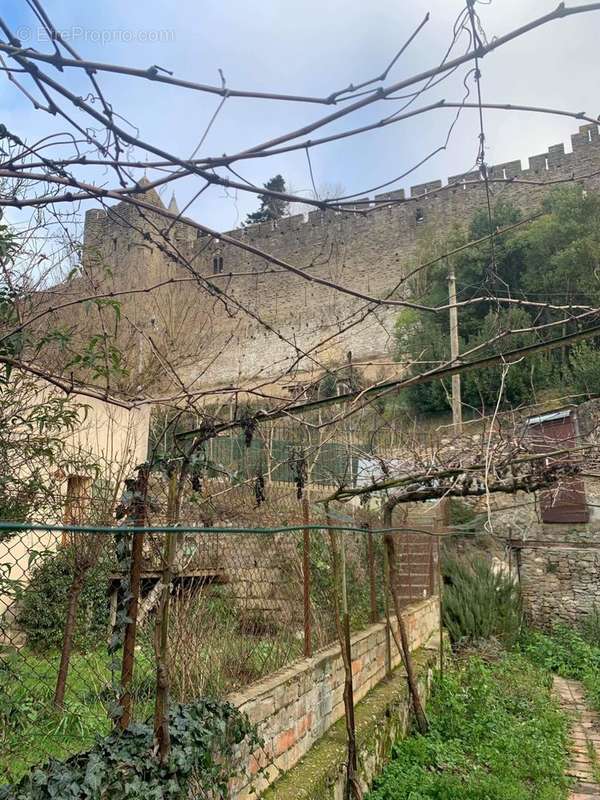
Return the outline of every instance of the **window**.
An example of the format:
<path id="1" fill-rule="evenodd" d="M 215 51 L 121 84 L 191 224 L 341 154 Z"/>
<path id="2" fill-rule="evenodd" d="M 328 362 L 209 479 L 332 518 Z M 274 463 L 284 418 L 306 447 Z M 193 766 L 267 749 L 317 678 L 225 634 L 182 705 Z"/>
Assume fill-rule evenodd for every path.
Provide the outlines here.
<path id="1" fill-rule="evenodd" d="M 213 274 L 221 274 L 223 271 L 223 257 L 218 254 L 213 256 Z"/>
<path id="2" fill-rule="evenodd" d="M 561 478 L 556 487 L 540 492 L 540 509 L 542 523 L 585 523 L 589 521 L 589 512 L 586 500 L 584 480 L 578 476 Z M 549 452 L 576 448 L 577 441 L 577 422 L 574 411 L 566 409 L 527 419 L 527 438 L 535 452 Z M 574 461 L 577 456 L 565 454 L 548 460 L 562 460 L 568 463 Z"/>
<path id="3" fill-rule="evenodd" d="M 417 223 L 421 223 L 424 222 L 424 214 L 422 208 L 417 208 L 416 211 L 415 218 Z"/>
<path id="4" fill-rule="evenodd" d="M 72 475 L 67 478 L 64 520 L 65 525 L 80 525 L 85 523 L 87 515 L 90 509 L 92 485 L 92 478 L 88 476 Z M 68 536 L 66 532 L 62 535 L 62 543 L 64 546 L 67 542 Z"/>

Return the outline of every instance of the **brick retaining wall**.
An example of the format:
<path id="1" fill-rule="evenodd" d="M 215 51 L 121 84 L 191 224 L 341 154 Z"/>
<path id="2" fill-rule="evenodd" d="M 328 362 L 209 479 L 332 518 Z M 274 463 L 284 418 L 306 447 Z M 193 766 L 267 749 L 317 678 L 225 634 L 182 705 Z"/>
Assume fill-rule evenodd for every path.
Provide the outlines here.
<path id="1" fill-rule="evenodd" d="M 262 751 L 249 756 L 246 785 L 237 784 L 232 790 L 231 797 L 240 800 L 253 797 L 251 782 L 260 770 L 264 770 L 255 781 L 255 789 L 263 790 L 300 760 L 317 740 L 344 714 L 343 699 L 344 669 L 338 645 L 320 651 L 311 658 L 301 660 L 250 687 L 246 691 L 234 693 L 228 698 L 256 724 L 265 744 Z M 387 651 L 385 623 L 378 623 L 353 636 L 352 647 L 355 702 L 359 701 L 386 676 Z M 433 597 L 407 606 L 403 613 L 408 631 L 411 651 L 421 647 L 439 630 L 438 597 Z M 393 668 L 400 664 L 400 656 L 392 639 L 391 654 Z"/>

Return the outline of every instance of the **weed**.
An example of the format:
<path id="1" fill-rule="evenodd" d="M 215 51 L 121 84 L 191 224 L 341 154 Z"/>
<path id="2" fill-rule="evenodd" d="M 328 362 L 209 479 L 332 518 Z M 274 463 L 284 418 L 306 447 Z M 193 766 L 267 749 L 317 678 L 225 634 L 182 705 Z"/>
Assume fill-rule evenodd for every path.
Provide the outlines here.
<path id="1" fill-rule="evenodd" d="M 520 644 L 520 649 L 531 661 L 547 670 L 565 677 L 581 681 L 584 685 L 589 702 L 596 710 L 600 712 L 600 647 L 593 635 L 591 641 L 586 638 L 594 628 L 595 622 L 586 620 L 582 626 L 581 633 L 564 625 L 557 625 L 550 634 L 534 631 L 528 631 L 523 634 Z"/>
<path id="2" fill-rule="evenodd" d="M 436 679 L 429 711 L 430 731 L 426 736 L 415 735 L 399 742 L 395 747 L 393 760 L 376 782 L 368 800 L 483 800 L 563 800 L 567 795 L 568 781 L 564 776 L 567 747 L 567 721 L 551 698 L 549 675 L 518 654 L 510 654 L 491 665 L 474 656 L 456 665 L 441 678 Z"/>
<path id="3" fill-rule="evenodd" d="M 5 651 L 0 659 L 0 781 L 18 779 L 31 765 L 43 762 L 49 757 L 61 758 L 90 746 L 99 734 L 107 734 L 112 726 L 107 711 L 114 698 L 110 657 L 101 650 L 73 654 L 64 706 L 59 712 L 52 704 L 59 656 L 57 652 L 40 655 L 25 648 L 19 651 Z M 137 719 L 144 719 L 151 714 L 155 677 L 151 659 L 137 658 L 133 689 Z"/>

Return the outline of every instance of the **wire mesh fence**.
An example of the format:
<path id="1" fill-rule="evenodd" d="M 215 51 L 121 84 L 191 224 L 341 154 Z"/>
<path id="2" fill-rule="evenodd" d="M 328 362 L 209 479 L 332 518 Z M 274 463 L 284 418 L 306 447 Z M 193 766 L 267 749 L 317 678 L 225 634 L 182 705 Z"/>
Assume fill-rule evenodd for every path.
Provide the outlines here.
<path id="1" fill-rule="evenodd" d="M 60 758 L 89 747 L 95 738 L 123 722 L 152 719 L 157 698 L 157 630 L 166 630 L 170 702 L 190 703 L 200 697 L 221 698 L 337 640 L 338 591 L 332 553 L 342 542 L 344 587 L 352 630 L 360 630 L 388 614 L 383 536 L 378 513 L 367 508 L 321 503 L 329 487 L 270 481 L 258 497 L 253 480 L 232 485 L 217 478 L 206 479 L 201 488 L 183 490 L 173 474 L 141 472 L 129 482 L 112 515 L 106 513 L 106 500 L 83 481 L 60 494 L 28 523 L 0 523 L 0 783 L 15 780 L 30 767 L 52 756 Z M 402 603 L 428 596 L 436 590 L 436 538 L 398 532 L 397 590 Z M 162 628 L 167 597 L 167 624 Z"/>

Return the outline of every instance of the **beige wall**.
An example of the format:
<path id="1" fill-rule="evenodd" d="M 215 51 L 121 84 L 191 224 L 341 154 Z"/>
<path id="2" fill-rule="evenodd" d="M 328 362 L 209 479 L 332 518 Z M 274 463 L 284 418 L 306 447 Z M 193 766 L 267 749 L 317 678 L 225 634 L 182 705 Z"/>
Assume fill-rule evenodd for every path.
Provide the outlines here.
<path id="1" fill-rule="evenodd" d="M 120 493 L 123 481 L 147 456 L 150 411 L 148 407 L 129 410 L 102 401 L 74 394 L 71 400 L 74 406 L 81 406 L 78 412 L 80 423 L 73 432 L 66 432 L 64 441 L 67 465 L 58 475 L 55 470 L 49 470 L 48 480 L 56 485 L 51 487 L 52 499 L 46 508 L 37 512 L 34 522 L 42 524 L 61 524 L 64 520 L 68 479 L 70 475 L 81 475 L 82 468 L 76 465 L 83 460 L 97 465 L 95 476 L 112 485 L 115 496 Z M 31 531 L 26 533 L 16 533 L 10 538 L 0 543 L 0 564 L 3 568 L 2 578 L 17 582 L 23 587 L 28 581 L 31 553 L 54 549 L 62 541 L 60 532 Z M 0 642 L 2 638 L 3 614 L 9 609 L 7 617 L 11 616 L 10 607 L 14 601 L 15 587 L 5 592 L 0 584 Z M 40 383 L 40 401 L 59 391 L 54 388 Z M 68 461 L 70 452 L 73 457 L 73 466 L 69 470 Z M 4 618 L 4 624 L 10 627 L 11 619 Z"/>
<path id="2" fill-rule="evenodd" d="M 83 406 L 79 413 L 81 423 L 77 430 L 67 439 L 67 445 L 75 451 L 82 450 L 99 460 L 100 466 L 105 468 L 108 474 L 115 475 L 129 473 L 137 465 L 144 462 L 147 456 L 150 414 L 150 406 L 145 406 L 140 408 L 128 409 L 113 405 L 97 399 L 74 395 L 73 402 Z"/>

